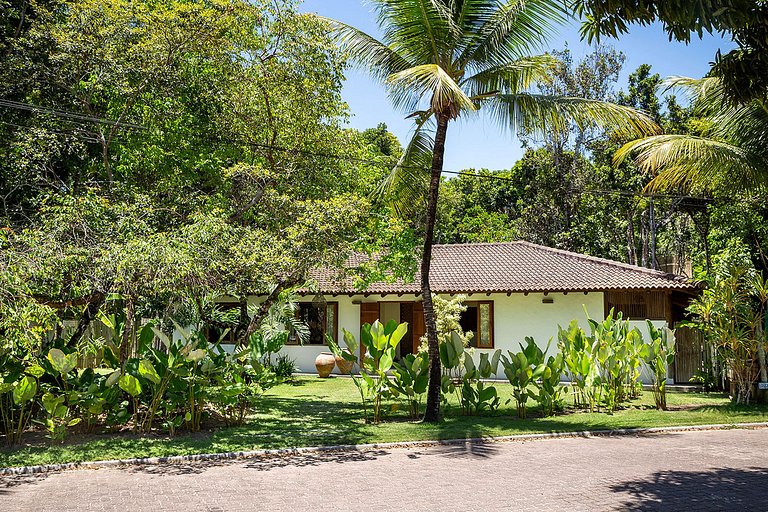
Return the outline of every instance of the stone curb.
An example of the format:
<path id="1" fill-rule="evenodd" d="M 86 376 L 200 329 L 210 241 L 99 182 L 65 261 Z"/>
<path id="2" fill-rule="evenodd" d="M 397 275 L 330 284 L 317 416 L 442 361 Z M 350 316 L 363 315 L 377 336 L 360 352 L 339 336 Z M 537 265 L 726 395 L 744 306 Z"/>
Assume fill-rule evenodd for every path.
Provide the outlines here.
<path id="1" fill-rule="evenodd" d="M 600 437 L 645 434 L 658 434 L 691 431 L 703 431 L 741 429 L 757 429 L 768 428 L 768 422 L 717 424 L 701 425 L 601 430 L 524 434 L 494 437 L 378 443 L 287 448 L 205 454 L 111 460 L 0 468 L 0 476 L 17 475 L 27 475 L 78 469 L 95 469 L 128 466 L 168 464 L 187 462 L 211 461 L 267 457 L 276 457 L 315 453 L 342 451 L 358 451 L 391 448 L 402 448 L 425 447 L 440 445 L 472 444 L 582 437 Z"/>

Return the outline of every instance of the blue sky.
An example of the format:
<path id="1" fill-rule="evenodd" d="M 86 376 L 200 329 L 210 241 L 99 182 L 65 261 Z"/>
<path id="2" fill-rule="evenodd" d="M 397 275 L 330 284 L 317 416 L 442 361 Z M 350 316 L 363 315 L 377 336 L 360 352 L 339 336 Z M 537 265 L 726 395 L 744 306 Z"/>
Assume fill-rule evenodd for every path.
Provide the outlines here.
<path id="1" fill-rule="evenodd" d="M 627 76 L 642 63 L 652 64 L 652 72 L 659 73 L 662 77 L 676 75 L 699 77 L 706 73 L 718 49 L 722 49 L 724 53 L 733 47 L 732 43 L 717 36 L 705 36 L 703 40 L 695 39 L 688 45 L 670 41 L 659 24 L 646 27 L 633 27 L 630 33 L 617 40 L 605 41 L 627 56 L 619 87 L 625 88 Z M 505 133 L 495 124 L 480 117 L 472 120 L 460 120 L 449 127 L 445 161 L 445 169 L 452 170 L 475 168 L 504 169 L 510 167 L 522 154 L 520 142 L 510 133 Z M 382 86 L 360 71 L 349 69 L 342 96 L 348 104 L 352 115 L 350 123 L 353 128 L 364 129 L 385 122 L 402 143 L 408 139 L 412 123 L 391 105 Z M 379 36 L 371 6 L 361 0 L 306 0 L 300 9 L 337 19 L 373 35 Z M 559 37 L 551 42 L 549 49 L 561 49 L 567 44 L 577 61 L 591 50 L 589 46 L 580 40 L 577 21 L 570 26 L 563 27 Z"/>

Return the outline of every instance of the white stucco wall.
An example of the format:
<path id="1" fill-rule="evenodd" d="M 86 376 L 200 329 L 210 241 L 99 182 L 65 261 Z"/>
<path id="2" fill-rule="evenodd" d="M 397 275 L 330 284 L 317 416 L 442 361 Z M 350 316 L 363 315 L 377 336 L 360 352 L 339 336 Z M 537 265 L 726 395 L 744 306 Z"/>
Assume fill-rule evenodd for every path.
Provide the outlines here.
<path id="1" fill-rule="evenodd" d="M 542 302 L 545 297 L 544 293 L 518 294 L 495 294 L 486 298 L 494 301 L 494 349 L 475 349 L 475 358 L 479 360 L 479 354 L 483 352 L 491 353 L 500 348 L 505 355 L 509 351 L 518 352 L 527 335 L 533 338 L 543 350 L 552 338 L 548 354 L 553 355 L 557 353 L 557 340 L 558 326 L 566 327 L 575 318 L 585 330 L 589 328 L 585 311 L 585 307 L 591 318 L 601 319 L 604 315 L 603 294 L 595 292 L 584 294 L 579 292 L 566 294 L 558 293 L 550 293 L 546 297 L 553 300 L 552 304 Z M 504 378 L 503 371 L 500 365 L 497 377 Z M 484 295 L 482 300 L 486 300 Z"/>
<path id="2" fill-rule="evenodd" d="M 479 359 L 480 352 L 490 353 L 500 348 L 504 354 L 508 351 L 518 352 L 526 336 L 532 336 L 543 350 L 551 338 L 548 355 L 556 355 L 558 326 L 566 327 L 575 318 L 584 330 L 589 330 L 585 309 L 592 318 L 600 319 L 604 317 L 603 294 L 599 292 L 583 293 L 566 293 L 551 293 L 546 296 L 553 303 L 544 303 L 545 294 L 541 293 L 521 294 L 493 294 L 489 296 L 478 294 L 471 295 L 467 300 L 492 300 L 494 304 L 494 349 L 475 349 L 475 358 Z M 326 301 L 338 302 L 338 340 L 343 340 L 342 329 L 348 330 L 358 337 L 360 326 L 360 302 L 380 302 L 381 320 L 399 319 L 399 301 L 413 301 L 413 296 L 398 297 L 393 295 L 381 296 L 372 295 L 368 297 L 359 296 L 326 296 Z M 327 346 L 313 345 L 297 346 L 285 346 L 281 352 L 292 358 L 301 372 L 315 373 L 314 361 L 318 354 L 329 351 Z M 631 327 L 638 327 L 646 339 L 649 338 L 645 321 L 631 321 Z M 667 324 L 663 321 L 653 321 L 658 328 Z M 496 377 L 504 379 L 502 368 Z M 643 382 L 649 382 L 648 375 L 643 375 Z"/>
<path id="3" fill-rule="evenodd" d="M 541 303 L 545 296 L 541 293 L 523 294 L 493 294 L 489 296 L 482 294 L 471 295 L 468 300 L 492 300 L 494 304 L 494 346 L 505 352 L 509 350 L 518 351 L 520 344 L 526 336 L 532 336 L 543 349 L 553 337 L 550 353 L 556 353 L 557 331 L 558 325 L 567 326 L 573 319 L 577 319 L 584 328 L 588 328 L 584 311 L 584 306 L 593 318 L 603 318 L 603 293 L 594 293 L 584 294 L 580 292 L 567 294 L 553 293 L 547 296 L 553 300 L 552 304 Z M 346 296 L 326 297 L 326 301 L 337 301 L 339 306 L 339 339 L 343 338 L 341 329 L 345 328 L 357 336 L 360 328 L 360 302 L 381 302 L 380 307 L 382 319 L 397 319 L 399 315 L 399 301 L 413 301 L 413 296 L 398 297 L 394 295 L 365 297 L 361 295 L 350 297 Z M 286 346 L 282 352 L 288 354 L 296 363 L 301 372 L 315 372 L 314 361 L 319 353 L 327 351 L 327 346 Z M 477 349 L 478 354 L 482 351 L 491 352 L 493 351 Z"/>

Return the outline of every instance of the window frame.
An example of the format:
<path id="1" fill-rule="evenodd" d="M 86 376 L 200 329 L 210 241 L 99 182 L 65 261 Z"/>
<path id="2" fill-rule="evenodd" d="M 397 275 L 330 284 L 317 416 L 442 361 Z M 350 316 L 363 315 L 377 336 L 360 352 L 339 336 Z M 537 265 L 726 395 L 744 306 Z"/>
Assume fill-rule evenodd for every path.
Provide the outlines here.
<path id="1" fill-rule="evenodd" d="M 495 348 L 495 338 L 494 333 L 495 329 L 494 306 L 494 300 L 478 300 L 476 301 L 465 301 L 464 304 L 468 307 L 476 307 L 476 318 L 477 332 L 475 332 L 472 340 L 469 345 L 474 348 L 486 350 Z M 480 332 L 482 326 L 481 319 L 481 305 L 489 305 L 488 337 L 490 344 L 486 346 L 479 346 Z"/>
<path id="2" fill-rule="evenodd" d="M 238 326 L 229 327 L 228 335 L 220 343 L 224 345 L 237 345 L 236 330 Z M 241 308 L 240 302 L 219 302 L 215 305 L 226 311 L 237 309 Z M 207 340 L 210 344 L 216 343 L 212 339 L 211 333 L 212 329 L 223 330 L 216 326 L 208 324 L 205 327 L 204 333 Z"/>
<path id="3" fill-rule="evenodd" d="M 323 346 L 328 346 L 326 337 L 328 324 L 328 307 L 332 305 L 334 310 L 333 320 L 334 328 L 334 332 L 330 333 L 332 338 L 336 342 L 338 342 L 338 335 L 339 327 L 338 323 L 339 309 L 339 301 L 324 301 L 325 312 L 325 316 L 322 333 L 323 335 L 323 339 L 321 344 L 306 343 L 302 345 L 300 344 L 295 336 L 290 336 L 285 345 L 298 346 L 314 346 L 318 347 Z M 316 306 L 312 301 L 301 301 L 297 303 L 297 309 L 295 315 L 295 319 L 300 319 L 300 309 L 302 305 Z"/>

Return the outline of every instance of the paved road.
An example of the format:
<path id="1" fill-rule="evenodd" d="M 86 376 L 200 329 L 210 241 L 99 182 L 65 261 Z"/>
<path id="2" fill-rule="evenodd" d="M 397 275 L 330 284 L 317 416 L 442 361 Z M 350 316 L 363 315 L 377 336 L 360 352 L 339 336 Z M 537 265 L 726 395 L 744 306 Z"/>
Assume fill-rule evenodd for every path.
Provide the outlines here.
<path id="1" fill-rule="evenodd" d="M 0 510 L 5 511 L 184 511 L 340 511 L 369 509 L 407 511 L 498 511 L 551 510 L 576 511 L 622 510 L 692 510 L 699 512 L 714 510 L 768 510 L 768 430 L 733 430 L 606 438 L 581 438 L 339 453 L 182 465 L 71 471 L 41 476 L 4 478 L 0 480 Z"/>

